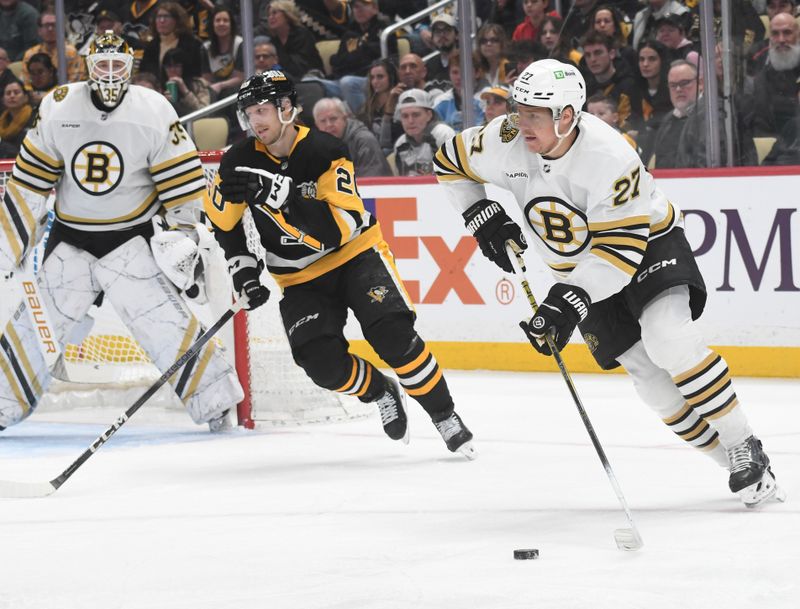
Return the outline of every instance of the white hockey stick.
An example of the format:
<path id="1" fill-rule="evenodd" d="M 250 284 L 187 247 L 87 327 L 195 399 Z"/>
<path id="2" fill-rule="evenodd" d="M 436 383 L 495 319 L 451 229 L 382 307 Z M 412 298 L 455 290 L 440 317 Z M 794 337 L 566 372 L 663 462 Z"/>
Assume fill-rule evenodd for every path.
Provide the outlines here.
<path id="1" fill-rule="evenodd" d="M 243 302 L 237 302 L 234 306 L 227 310 L 216 323 L 200 336 L 176 362 L 131 406 L 68 467 L 59 475 L 48 482 L 31 483 L 25 482 L 0 481 L 0 498 L 34 498 L 45 497 L 55 492 L 115 433 L 146 403 L 179 369 L 191 359 L 197 356 L 203 347 L 243 306 Z"/>
<path id="2" fill-rule="evenodd" d="M 633 517 L 623 493 L 609 462 L 585 410 L 569 373 L 552 336 L 549 334 L 545 337 L 565 381 L 594 447 L 627 518 L 630 528 L 615 529 L 614 536 L 617 547 L 622 550 L 632 551 L 640 549 L 643 545 L 643 541 L 633 521 Z M 507 241 L 506 246 L 506 251 L 534 313 L 538 311 L 538 305 L 525 275 L 525 266 L 523 256 L 513 248 L 512 241 Z"/>

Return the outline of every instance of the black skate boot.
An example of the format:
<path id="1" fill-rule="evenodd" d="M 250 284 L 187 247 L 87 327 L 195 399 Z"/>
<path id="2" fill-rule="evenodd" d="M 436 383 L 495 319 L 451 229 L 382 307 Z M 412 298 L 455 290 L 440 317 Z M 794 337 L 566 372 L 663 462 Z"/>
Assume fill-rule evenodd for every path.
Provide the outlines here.
<path id="1" fill-rule="evenodd" d="M 472 460 L 478 456 L 472 444 L 473 435 L 467 427 L 465 426 L 457 413 L 454 412 L 446 418 L 438 422 L 434 421 L 434 425 L 441 435 L 446 444 L 447 448 L 452 452 L 459 452 L 464 455 L 467 459 Z"/>
<path id="2" fill-rule="evenodd" d="M 750 436 L 741 443 L 727 450 L 730 466 L 729 489 L 739 495 L 746 507 L 751 508 L 755 507 L 774 497 L 778 501 L 785 501 L 785 493 L 777 486 L 774 475 L 771 470 L 769 458 L 763 450 L 761 441 L 754 436 Z"/>
<path id="3" fill-rule="evenodd" d="M 398 381 L 387 376 L 386 379 L 385 391 L 375 401 L 379 408 L 382 424 L 385 432 L 392 440 L 402 440 L 404 444 L 409 444 L 409 432 L 405 398 L 405 394 Z"/>

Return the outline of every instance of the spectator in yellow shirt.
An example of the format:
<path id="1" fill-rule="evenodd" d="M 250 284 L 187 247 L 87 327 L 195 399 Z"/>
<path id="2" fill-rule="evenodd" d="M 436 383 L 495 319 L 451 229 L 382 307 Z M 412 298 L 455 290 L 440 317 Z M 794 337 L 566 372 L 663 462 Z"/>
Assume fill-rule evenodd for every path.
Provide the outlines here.
<path id="1" fill-rule="evenodd" d="M 38 33 L 42 42 L 27 49 L 23 57 L 23 63 L 22 76 L 24 85 L 27 89 L 31 89 L 31 78 L 27 68 L 27 64 L 32 56 L 38 53 L 46 53 L 50 58 L 57 70 L 58 64 L 58 59 L 56 23 L 55 13 L 51 11 L 44 11 L 39 15 L 38 24 Z M 67 76 L 67 82 L 77 82 L 84 79 L 84 64 L 75 47 L 70 44 L 66 44 Z"/>

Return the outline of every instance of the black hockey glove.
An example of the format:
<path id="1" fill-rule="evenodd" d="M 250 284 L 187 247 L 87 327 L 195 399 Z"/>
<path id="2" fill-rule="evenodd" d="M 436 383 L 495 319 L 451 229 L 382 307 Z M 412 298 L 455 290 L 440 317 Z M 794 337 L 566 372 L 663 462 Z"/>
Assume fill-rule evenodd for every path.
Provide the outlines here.
<path id="1" fill-rule="evenodd" d="M 253 310 L 267 302 L 270 294 L 269 289 L 261 284 L 260 279 L 261 264 L 253 257 L 248 255 L 233 256 L 229 261 L 229 272 L 232 279 L 234 290 L 240 299 L 244 300 L 244 309 Z"/>
<path id="2" fill-rule="evenodd" d="M 506 252 L 506 241 L 511 240 L 520 251 L 527 249 L 527 244 L 521 229 L 505 212 L 499 202 L 484 199 L 475 203 L 463 213 L 467 230 L 476 238 L 483 254 L 502 269 L 507 272 L 513 272 L 511 263 Z"/>
<path id="3" fill-rule="evenodd" d="M 545 338 L 546 334 L 554 333 L 553 337 L 557 348 L 560 352 L 566 345 L 577 324 L 585 319 L 588 313 L 591 302 L 589 295 L 580 287 L 562 283 L 556 283 L 550 290 L 548 295 L 539 307 L 535 316 L 528 322 L 520 322 L 520 326 L 523 330 L 534 348 L 539 352 L 545 355 L 552 355 L 551 350 Z"/>
<path id="4" fill-rule="evenodd" d="M 225 200 L 236 202 L 246 201 L 251 204 L 258 205 L 265 204 L 275 210 L 281 210 L 286 206 L 294 191 L 293 181 L 291 177 L 273 173 L 257 168 L 238 166 L 234 168 L 226 168 L 220 172 L 220 192 Z"/>

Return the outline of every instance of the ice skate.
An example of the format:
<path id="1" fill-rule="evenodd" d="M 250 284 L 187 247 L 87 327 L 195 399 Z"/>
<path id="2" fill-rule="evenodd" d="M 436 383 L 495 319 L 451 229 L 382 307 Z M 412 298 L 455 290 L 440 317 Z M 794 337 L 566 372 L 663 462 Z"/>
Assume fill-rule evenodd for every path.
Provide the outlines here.
<path id="1" fill-rule="evenodd" d="M 730 466 L 729 489 L 740 497 L 747 508 L 754 508 L 773 498 L 781 502 L 785 500 L 785 492 L 777 486 L 775 477 L 771 470 L 769 458 L 763 450 L 761 441 L 754 436 L 750 436 L 741 443 L 727 450 Z"/>
<path id="2" fill-rule="evenodd" d="M 230 430 L 232 426 L 229 415 L 230 409 L 226 409 L 208 421 L 209 430 L 213 433 L 218 433 Z"/>
<path id="3" fill-rule="evenodd" d="M 392 440 L 402 440 L 404 444 L 409 444 L 409 429 L 406 409 L 405 394 L 398 381 L 393 378 L 386 377 L 386 385 L 384 393 L 375 401 L 379 408 L 382 424 L 385 432 Z"/>
<path id="4" fill-rule="evenodd" d="M 477 457 L 477 453 L 474 448 L 471 441 L 473 436 L 469 429 L 465 426 L 457 413 L 454 412 L 443 420 L 434 423 L 446 444 L 447 448 L 452 452 L 459 452 L 464 455 L 467 459 L 472 460 Z"/>

